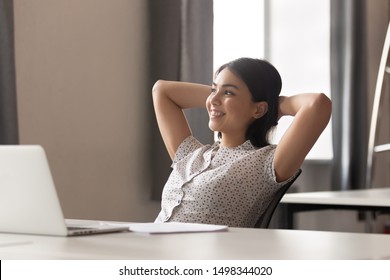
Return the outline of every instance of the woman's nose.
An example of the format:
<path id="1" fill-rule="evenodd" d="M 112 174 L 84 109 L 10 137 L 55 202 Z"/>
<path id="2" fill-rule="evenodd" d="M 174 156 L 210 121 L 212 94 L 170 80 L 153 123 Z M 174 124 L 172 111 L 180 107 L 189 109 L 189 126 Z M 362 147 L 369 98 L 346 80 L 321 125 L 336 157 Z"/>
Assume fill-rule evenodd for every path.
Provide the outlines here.
<path id="1" fill-rule="evenodd" d="M 220 95 L 219 91 L 217 91 L 212 95 L 211 95 L 210 99 L 210 103 L 214 105 L 217 105 L 221 103 L 220 96 Z"/>

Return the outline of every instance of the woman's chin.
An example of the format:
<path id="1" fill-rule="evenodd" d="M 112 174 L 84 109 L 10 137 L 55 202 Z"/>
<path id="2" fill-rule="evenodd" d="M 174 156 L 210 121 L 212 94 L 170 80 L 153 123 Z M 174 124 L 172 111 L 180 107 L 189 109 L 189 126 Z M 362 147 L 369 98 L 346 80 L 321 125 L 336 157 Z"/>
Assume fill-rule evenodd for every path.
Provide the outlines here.
<path id="1" fill-rule="evenodd" d="M 214 132 L 218 132 L 219 131 L 218 127 L 213 124 L 209 122 L 209 129 Z"/>

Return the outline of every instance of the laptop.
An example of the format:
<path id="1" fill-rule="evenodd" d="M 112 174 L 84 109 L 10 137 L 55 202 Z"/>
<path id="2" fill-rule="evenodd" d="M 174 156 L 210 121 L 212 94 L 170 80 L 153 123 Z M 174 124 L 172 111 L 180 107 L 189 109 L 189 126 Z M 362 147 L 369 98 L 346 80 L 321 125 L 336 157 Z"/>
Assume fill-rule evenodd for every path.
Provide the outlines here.
<path id="1" fill-rule="evenodd" d="M 0 145 L 0 232 L 30 234 L 62 236 L 74 236 L 124 231 L 128 231 L 128 227 L 117 225 L 110 225 L 106 223 L 97 221 L 78 220 L 71 226 L 67 225 L 67 221 L 64 217 L 46 155 L 44 149 L 39 145 Z"/>

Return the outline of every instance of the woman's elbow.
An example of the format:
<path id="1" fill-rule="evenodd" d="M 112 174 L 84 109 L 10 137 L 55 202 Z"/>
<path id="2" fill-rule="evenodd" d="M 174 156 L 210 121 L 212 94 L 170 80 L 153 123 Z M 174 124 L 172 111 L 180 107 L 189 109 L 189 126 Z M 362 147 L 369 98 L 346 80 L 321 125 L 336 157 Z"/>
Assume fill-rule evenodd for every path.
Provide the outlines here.
<path id="1" fill-rule="evenodd" d="M 162 80 L 157 80 L 153 86 L 152 91 L 153 98 L 154 97 L 158 94 L 164 91 L 164 86 L 165 88 L 166 81 Z"/>
<path id="2" fill-rule="evenodd" d="M 317 112 L 321 114 L 325 119 L 329 120 L 331 116 L 332 112 L 332 102 L 330 98 L 323 93 L 318 93 L 314 102 L 315 107 Z"/>
<path id="3" fill-rule="evenodd" d="M 323 107 L 325 111 L 329 113 L 329 116 L 332 112 L 332 102 L 330 98 L 323 93 L 320 93 L 321 105 L 322 103 L 322 109 Z"/>

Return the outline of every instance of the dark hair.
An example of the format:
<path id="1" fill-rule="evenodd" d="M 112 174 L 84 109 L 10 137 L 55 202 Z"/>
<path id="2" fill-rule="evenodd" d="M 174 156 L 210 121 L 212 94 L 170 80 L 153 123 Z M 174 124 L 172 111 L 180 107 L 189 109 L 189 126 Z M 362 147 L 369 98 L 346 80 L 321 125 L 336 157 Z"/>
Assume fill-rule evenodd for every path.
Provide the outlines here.
<path id="1" fill-rule="evenodd" d="M 260 118 L 255 120 L 248 128 L 246 132 L 246 139 L 249 139 L 253 145 L 260 148 L 269 145 L 268 137 L 270 130 L 278 124 L 278 101 L 282 85 L 282 81 L 278 71 L 272 64 L 264 60 L 249 58 L 239 58 L 223 65 L 217 70 L 215 76 L 216 76 L 223 70 L 227 68 L 240 78 L 247 86 L 252 96 L 252 101 L 257 102 L 265 101 L 268 105 L 268 109 L 266 114 Z M 219 133 L 219 137 L 221 137 L 221 133 Z"/>

